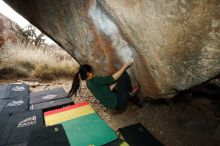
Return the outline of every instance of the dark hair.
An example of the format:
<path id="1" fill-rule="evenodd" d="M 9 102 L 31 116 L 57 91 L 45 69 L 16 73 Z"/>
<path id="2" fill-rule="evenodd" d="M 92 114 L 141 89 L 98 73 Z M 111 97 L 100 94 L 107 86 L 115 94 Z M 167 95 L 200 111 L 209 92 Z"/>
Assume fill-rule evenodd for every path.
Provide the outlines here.
<path id="1" fill-rule="evenodd" d="M 91 73 L 93 72 L 93 68 L 89 65 L 87 64 L 83 64 L 85 65 L 81 65 L 78 72 L 76 73 L 73 80 L 71 89 L 70 90 L 68 95 L 69 97 L 73 95 L 75 92 L 75 95 L 80 86 L 80 77 L 82 81 L 83 80 L 86 80 L 87 78 L 87 74 L 88 72 Z"/>

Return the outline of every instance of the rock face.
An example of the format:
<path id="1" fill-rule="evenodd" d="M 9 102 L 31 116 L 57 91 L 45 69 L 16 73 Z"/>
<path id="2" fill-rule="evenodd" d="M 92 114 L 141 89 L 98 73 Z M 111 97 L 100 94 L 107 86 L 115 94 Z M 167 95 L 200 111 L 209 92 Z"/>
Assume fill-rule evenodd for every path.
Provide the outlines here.
<path id="1" fill-rule="evenodd" d="M 174 95 L 176 90 L 182 90 L 187 89 L 194 85 L 201 83 L 220 73 L 220 0 L 169 0 L 164 1 L 152 0 L 62 0 L 64 1 L 56 0 L 4 0 L 33 24 L 49 36 L 74 57 L 80 64 L 89 63 L 94 67 L 96 73 L 100 75 L 105 75 L 114 72 L 122 64 L 133 58 L 135 62 L 129 70 L 129 72 L 133 79 L 140 83 L 143 95 L 155 98 L 168 98 Z"/>
<path id="2" fill-rule="evenodd" d="M 15 23 L 9 19 L 5 16 L 0 13 L 0 49 L 4 44 L 11 43 L 15 43 L 22 42 L 22 38 L 23 40 L 24 38 L 22 35 L 20 30 L 21 30 L 19 26 Z"/>

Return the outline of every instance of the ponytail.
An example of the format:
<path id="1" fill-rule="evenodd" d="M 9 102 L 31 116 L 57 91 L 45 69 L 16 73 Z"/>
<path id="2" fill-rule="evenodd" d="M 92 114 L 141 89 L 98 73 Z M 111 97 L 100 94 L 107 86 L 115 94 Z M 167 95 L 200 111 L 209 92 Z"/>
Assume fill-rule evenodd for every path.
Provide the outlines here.
<path id="1" fill-rule="evenodd" d="M 93 70 L 91 66 L 86 64 L 82 65 L 81 65 L 78 72 L 75 74 L 73 81 L 72 86 L 68 94 L 68 97 L 70 97 L 74 94 L 76 95 L 78 88 L 79 90 L 80 84 L 80 79 L 82 80 L 86 80 L 87 78 L 87 73 L 90 72 L 90 73 L 94 71 Z"/>
<path id="2" fill-rule="evenodd" d="M 68 97 L 70 97 L 74 94 L 77 95 L 77 90 L 79 89 L 80 85 L 80 83 L 79 72 L 77 72 L 73 80 L 71 89 L 70 90 L 68 94 Z"/>

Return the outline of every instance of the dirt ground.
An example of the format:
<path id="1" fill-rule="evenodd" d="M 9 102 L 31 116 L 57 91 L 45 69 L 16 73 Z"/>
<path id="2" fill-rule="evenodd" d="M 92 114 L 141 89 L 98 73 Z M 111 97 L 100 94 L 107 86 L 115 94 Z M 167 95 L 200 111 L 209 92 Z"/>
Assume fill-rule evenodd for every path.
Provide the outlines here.
<path id="1" fill-rule="evenodd" d="M 170 100 L 150 100 L 144 104 L 144 106 L 140 109 L 134 105 L 129 104 L 126 111 L 120 114 L 114 111 L 107 109 L 98 102 L 87 89 L 84 82 L 81 87 L 81 91 L 77 97 L 72 97 L 75 103 L 87 101 L 93 106 L 95 110 L 112 128 L 116 130 L 121 127 L 140 122 L 159 140 L 166 146 L 220 146 L 220 98 L 212 100 L 208 98 L 204 97 L 198 98 L 187 95 Z M 38 91 L 50 89 L 57 87 L 63 87 L 67 92 L 70 88 L 71 84 L 71 80 L 59 80 L 51 82 L 23 81 L 12 81 L 15 82 L 24 82 L 30 85 L 30 91 Z M 9 81 L 3 80 L 0 83 L 9 83 Z"/>

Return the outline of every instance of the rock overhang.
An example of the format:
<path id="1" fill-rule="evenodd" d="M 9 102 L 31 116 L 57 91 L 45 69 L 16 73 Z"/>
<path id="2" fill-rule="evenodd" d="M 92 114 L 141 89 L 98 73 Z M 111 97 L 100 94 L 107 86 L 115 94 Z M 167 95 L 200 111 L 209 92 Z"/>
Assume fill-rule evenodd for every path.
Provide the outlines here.
<path id="1" fill-rule="evenodd" d="M 142 91 L 142 95 L 154 98 L 168 98 L 174 96 L 176 90 L 184 90 L 189 88 L 194 85 L 201 83 L 216 75 L 220 72 L 220 13 L 219 15 L 220 4 L 218 0 L 209 1 L 168 1 L 170 2 L 147 0 L 119 0 L 87 0 L 83 1 L 71 0 L 60 1 L 56 0 L 51 0 L 47 1 L 41 0 L 4 0 L 34 25 L 49 36 L 71 55 L 81 64 L 87 63 L 92 65 L 98 75 L 104 75 L 112 73 L 118 69 L 123 64 L 132 58 L 136 61 L 128 71 L 134 82 L 140 83 Z"/>

